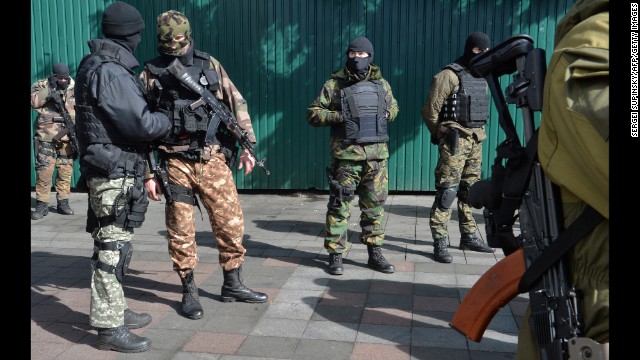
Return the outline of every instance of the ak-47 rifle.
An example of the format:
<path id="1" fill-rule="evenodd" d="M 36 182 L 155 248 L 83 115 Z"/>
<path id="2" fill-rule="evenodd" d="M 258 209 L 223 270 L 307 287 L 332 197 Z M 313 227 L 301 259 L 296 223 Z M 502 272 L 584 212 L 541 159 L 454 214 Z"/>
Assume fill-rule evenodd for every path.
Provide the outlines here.
<path id="1" fill-rule="evenodd" d="M 589 338 L 581 337 L 582 332 L 580 295 L 571 284 L 568 267 L 567 251 L 599 222 L 600 215 L 590 208 L 567 229 L 563 229 L 562 207 L 558 189 L 544 174 L 537 159 L 537 129 L 534 122 L 533 111 L 541 111 L 546 67 L 544 50 L 533 47 L 533 39 L 527 35 L 516 35 L 487 52 L 472 59 L 470 65 L 471 75 L 486 79 L 499 112 L 499 122 L 507 138 L 498 146 L 491 179 L 477 182 L 470 188 L 468 201 L 475 208 L 484 208 L 487 241 L 490 246 L 502 248 L 506 257 L 489 269 L 473 286 L 462 301 L 449 325 L 473 341 L 479 342 L 489 323 L 498 310 L 519 294 L 528 292 L 531 310 L 529 324 L 537 342 L 540 358 L 546 360 L 575 359 L 606 359 L 603 346 Z M 522 111 L 526 148 L 522 146 L 506 103 L 515 105 Z M 514 82 L 506 87 L 506 100 L 499 86 L 498 77 L 514 73 Z M 515 237 L 512 226 L 519 217 L 520 234 Z"/>
<path id="2" fill-rule="evenodd" d="M 211 129 L 215 130 L 219 122 L 222 121 L 231 134 L 238 142 L 242 148 L 246 149 L 256 161 L 256 163 L 268 176 L 270 172 L 265 165 L 266 158 L 259 160 L 255 152 L 254 145 L 249 139 L 247 132 L 241 129 L 234 115 L 227 106 L 223 104 L 208 90 L 197 83 L 186 71 L 184 66 L 176 59 L 167 67 L 167 71 L 179 80 L 184 85 L 189 89 L 201 96 L 201 98 L 190 105 L 191 108 L 195 108 L 201 105 L 203 102 L 211 108 L 212 113 L 211 121 L 216 123 L 209 124 L 205 141 L 213 135 Z"/>
<path id="3" fill-rule="evenodd" d="M 65 127 L 59 134 L 54 137 L 54 143 L 59 141 L 64 135 L 68 135 L 70 140 L 70 145 L 73 153 L 77 156 L 79 151 L 79 147 L 77 137 L 76 138 L 75 126 L 59 94 L 54 88 L 50 88 L 50 96 L 53 101 L 56 109 L 61 115 L 61 117 L 54 117 L 54 122 L 59 121 L 63 123 Z"/>

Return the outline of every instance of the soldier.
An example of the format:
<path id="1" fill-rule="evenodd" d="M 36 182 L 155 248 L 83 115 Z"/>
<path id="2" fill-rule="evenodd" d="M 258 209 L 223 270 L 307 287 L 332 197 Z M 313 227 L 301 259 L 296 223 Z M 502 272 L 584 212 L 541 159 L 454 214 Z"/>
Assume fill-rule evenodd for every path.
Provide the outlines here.
<path id="1" fill-rule="evenodd" d="M 486 245 L 476 234 L 477 228 L 470 206 L 467 202 L 469 187 L 480 179 L 481 171 L 482 141 L 486 139 L 484 127 L 488 117 L 489 100 L 487 83 L 484 79 L 474 78 L 468 71 L 469 61 L 477 54 L 487 51 L 490 45 L 489 36 L 481 32 L 473 32 L 467 37 L 463 55 L 440 71 L 433 77 L 429 94 L 421 110 L 421 115 L 431 135 L 431 142 L 438 146 L 439 157 L 435 172 L 435 177 L 437 193 L 430 214 L 430 226 L 434 242 L 434 253 L 436 262 L 451 263 L 453 259 L 448 250 L 449 240 L 447 225 L 452 213 L 451 206 L 457 195 L 459 227 L 461 234 L 460 249 L 465 249 L 482 252 L 492 252 L 496 250 Z"/>
<path id="2" fill-rule="evenodd" d="M 183 86 L 166 68 L 174 61 L 178 61 L 186 67 L 188 73 L 213 94 L 234 114 L 240 127 L 249 135 L 251 142 L 256 143 L 246 101 L 231 80 L 220 62 L 212 56 L 195 48 L 189 21 L 184 14 L 174 10 L 170 10 L 157 16 L 157 35 L 159 56 L 145 63 L 141 77 L 151 93 L 157 95 L 156 101 L 159 108 L 170 112 L 173 129 L 170 135 L 160 141 L 157 148 L 160 165 L 167 173 L 165 216 L 167 231 L 169 255 L 182 284 L 181 314 L 188 318 L 197 319 L 203 318 L 203 309 L 199 301 L 198 288 L 195 281 L 194 270 L 199 261 L 197 252 L 194 205 L 202 203 L 207 211 L 219 253 L 219 263 L 223 270 L 224 281 L 221 290 L 222 300 L 226 302 L 239 301 L 253 303 L 264 303 L 268 298 L 266 294 L 254 291 L 244 285 L 240 276 L 246 250 L 242 244 L 244 233 L 244 218 L 233 176 L 230 167 L 235 164 L 238 149 L 236 140 L 229 134 L 222 123 L 215 129 L 209 129 L 211 108 L 205 104 L 196 105 L 200 96 Z M 145 184 L 152 200 L 160 200 L 161 185 L 152 174 L 147 174 Z M 238 169 L 245 168 L 244 175 L 251 173 L 257 161 L 243 148 Z M 213 135 L 206 138 L 207 132 Z"/>
<path id="3" fill-rule="evenodd" d="M 372 63 L 374 52 L 373 45 L 366 37 L 362 36 L 355 39 L 348 45 L 346 66 L 332 74 L 321 89 L 317 97 L 307 109 L 307 119 L 310 125 L 316 127 L 330 127 L 331 164 L 327 169 L 330 193 L 326 216 L 324 246 L 329 254 L 328 272 L 333 275 L 343 275 L 342 254 L 350 249 L 347 231 L 351 208 L 351 200 L 358 194 L 358 203 L 361 210 L 360 225 L 362 229 L 359 240 L 368 247 L 368 267 L 384 273 L 394 273 L 396 268 L 382 256 L 381 246 L 384 240 L 383 207 L 388 194 L 388 156 L 389 158 L 387 123 L 394 120 L 400 110 L 388 82 L 382 77 L 380 68 Z"/>
<path id="4" fill-rule="evenodd" d="M 551 181 L 559 186 L 565 229 L 573 224 L 589 205 L 603 218 L 587 235 L 579 240 L 569 252 L 569 267 L 571 286 L 575 287 L 583 311 L 579 315 L 581 328 L 578 336 L 591 339 L 603 346 L 604 358 L 609 359 L 609 137 L 609 0 L 578 0 L 558 23 L 556 28 L 554 46 L 545 79 L 542 113 L 538 139 L 538 158 L 543 170 Z M 531 311 L 529 306 L 521 322 L 516 355 L 517 360 L 536 360 L 540 358 L 537 343 L 529 323 Z M 594 352 L 591 358 L 601 358 Z"/>
<path id="5" fill-rule="evenodd" d="M 31 219 L 36 220 L 47 216 L 53 177 L 54 167 L 58 170 L 55 183 L 57 204 L 57 213 L 65 215 L 74 215 L 73 211 L 69 205 L 69 200 L 74 160 L 77 155 L 77 151 L 72 144 L 70 136 L 75 136 L 72 129 L 65 125 L 64 116 L 68 115 L 70 120 L 75 124 L 75 101 L 74 90 L 75 82 L 70 76 L 69 68 L 63 63 L 55 63 L 53 67 L 53 72 L 49 77 L 36 81 L 31 87 L 31 105 L 38 114 L 34 127 L 34 153 L 36 157 L 36 208 L 31 213 Z"/>
<path id="6" fill-rule="evenodd" d="M 102 30 L 104 38 L 93 39 L 88 42 L 90 53 L 82 59 L 77 72 L 77 131 L 80 148 L 80 164 L 81 178 L 78 185 L 88 187 L 89 205 L 87 231 L 92 233 L 93 243 L 90 315 L 90 325 L 98 329 L 97 343 L 100 349 L 129 353 L 146 351 L 152 342 L 147 338 L 136 335 L 128 330 L 145 326 L 151 322 L 151 316 L 146 313 L 138 314 L 128 309 L 121 284 L 131 260 L 134 229 L 142 225 L 148 204 L 147 194 L 144 188 L 145 157 L 148 153 L 150 141 L 167 135 L 171 128 L 171 123 L 167 116 L 159 112 L 151 112 L 145 98 L 145 88 L 133 69 L 140 66 L 133 54 L 141 40 L 141 32 L 144 28 L 144 22 L 138 10 L 122 1 L 116 1 L 105 9 L 102 20 Z"/>

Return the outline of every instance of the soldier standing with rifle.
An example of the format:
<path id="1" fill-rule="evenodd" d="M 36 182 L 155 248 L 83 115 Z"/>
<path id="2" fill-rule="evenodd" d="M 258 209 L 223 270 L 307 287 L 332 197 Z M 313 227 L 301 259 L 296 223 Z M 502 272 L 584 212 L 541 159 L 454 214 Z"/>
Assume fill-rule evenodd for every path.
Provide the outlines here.
<path id="1" fill-rule="evenodd" d="M 173 124 L 172 132 L 157 144 L 159 164 L 155 165 L 151 155 L 149 172 L 146 176 L 145 185 L 152 200 L 160 200 L 160 193 L 164 194 L 166 200 L 165 213 L 169 254 L 173 262 L 173 268 L 181 279 L 183 296 L 180 309 L 183 316 L 192 319 L 203 318 L 203 309 L 200 303 L 194 272 L 199 260 L 195 235 L 195 206 L 200 207 L 200 201 L 207 211 L 219 253 L 219 263 L 223 270 L 224 282 L 221 289 L 222 300 L 226 302 L 239 301 L 254 303 L 267 302 L 267 295 L 245 287 L 240 276 L 246 250 L 242 244 L 244 233 L 244 217 L 231 169 L 236 160 L 239 139 L 233 135 L 229 124 L 244 135 L 239 140 L 243 148 L 238 166 L 247 176 L 257 164 L 251 150 L 255 139 L 246 101 L 235 86 L 218 60 L 206 53 L 195 49 L 188 17 L 178 11 L 170 10 L 157 16 L 158 57 L 147 62 L 141 76 L 159 109 L 168 113 Z M 180 74 L 186 76 L 193 87 L 185 86 L 173 71 L 179 67 Z M 241 139 L 247 139 L 249 144 L 243 143 Z"/>
<path id="2" fill-rule="evenodd" d="M 41 219 L 49 213 L 48 205 L 52 186 L 54 167 L 58 169 L 55 182 L 57 205 L 57 213 L 65 215 L 74 215 L 73 211 L 69 205 L 69 199 L 74 160 L 78 152 L 74 126 L 75 120 L 75 111 L 74 80 L 70 77 L 69 68 L 63 63 L 55 63 L 53 67 L 53 72 L 49 77 L 36 81 L 31 87 L 31 105 L 38 114 L 34 127 L 34 153 L 36 157 L 36 207 L 30 215 L 33 220 Z"/>

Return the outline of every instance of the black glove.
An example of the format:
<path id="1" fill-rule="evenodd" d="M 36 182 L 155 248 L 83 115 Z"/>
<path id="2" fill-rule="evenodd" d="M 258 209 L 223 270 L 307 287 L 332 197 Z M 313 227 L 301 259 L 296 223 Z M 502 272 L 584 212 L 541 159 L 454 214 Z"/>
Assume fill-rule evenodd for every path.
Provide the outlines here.
<path id="1" fill-rule="evenodd" d="M 434 145 L 438 145 L 438 140 L 436 136 L 432 134 L 430 138 L 431 143 Z"/>

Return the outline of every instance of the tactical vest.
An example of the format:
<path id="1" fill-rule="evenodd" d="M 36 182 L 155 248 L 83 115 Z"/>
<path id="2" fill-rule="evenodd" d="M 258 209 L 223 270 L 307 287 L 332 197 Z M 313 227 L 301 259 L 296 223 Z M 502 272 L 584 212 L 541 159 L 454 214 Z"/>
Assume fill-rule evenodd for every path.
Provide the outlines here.
<path id="1" fill-rule="evenodd" d="M 129 141 L 112 122 L 99 120 L 107 116 L 97 106 L 94 99 L 89 95 L 89 81 L 97 69 L 104 64 L 111 62 L 118 64 L 132 74 L 136 80 L 140 78 L 127 66 L 119 60 L 118 51 L 122 51 L 119 47 L 108 42 L 103 42 L 99 50 L 86 56 L 80 63 L 76 79 L 75 95 L 76 99 L 76 132 L 79 144 L 81 154 L 86 152 L 87 147 L 91 144 L 95 143 L 104 144 L 114 144 L 139 151 L 143 151 L 147 144 L 139 144 Z M 141 81 L 138 80 L 136 84 L 144 94 L 146 90 Z"/>
<path id="2" fill-rule="evenodd" d="M 350 86 L 344 87 L 340 90 L 342 114 L 344 118 L 344 122 L 336 126 L 332 126 L 331 131 L 332 136 L 343 138 L 346 144 L 354 144 L 385 142 L 389 140 L 386 115 L 387 109 L 386 96 L 386 92 L 379 80 L 366 81 L 358 82 Z"/>
<path id="3" fill-rule="evenodd" d="M 458 91 L 450 95 L 443 104 L 439 116 L 439 121 L 454 121 L 467 128 L 478 128 L 485 125 L 488 117 L 489 97 L 486 90 L 486 81 L 481 78 L 476 78 L 471 75 L 468 70 L 456 63 L 451 63 L 444 68 L 454 71 L 458 77 L 460 82 Z"/>
<path id="4" fill-rule="evenodd" d="M 163 139 L 163 143 L 170 145 L 189 145 L 189 150 L 201 149 L 206 145 L 204 141 L 210 120 L 209 109 L 205 103 L 194 104 L 201 96 L 187 88 L 177 79 L 166 70 L 172 60 L 162 57 L 158 57 L 145 64 L 146 68 L 158 79 L 162 87 L 158 103 L 158 107 L 169 112 L 169 116 L 173 123 L 171 134 Z M 219 78 L 214 69 L 210 68 L 210 57 L 207 53 L 194 49 L 193 60 L 193 65 L 186 68 L 187 73 L 201 85 L 215 94 L 218 88 Z M 219 144 L 220 140 L 216 137 L 214 144 Z"/>

